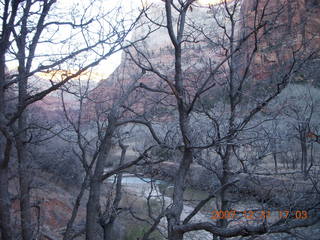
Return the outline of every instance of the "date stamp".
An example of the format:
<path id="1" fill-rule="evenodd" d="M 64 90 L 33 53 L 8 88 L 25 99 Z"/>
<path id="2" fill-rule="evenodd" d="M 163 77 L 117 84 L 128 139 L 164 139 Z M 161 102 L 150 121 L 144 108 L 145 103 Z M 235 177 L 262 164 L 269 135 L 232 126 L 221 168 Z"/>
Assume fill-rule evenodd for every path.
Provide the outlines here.
<path id="1" fill-rule="evenodd" d="M 261 220 L 270 218 L 275 212 L 277 217 L 283 219 L 289 218 L 302 219 L 307 219 L 308 217 L 308 212 L 305 210 L 278 210 L 274 211 L 268 210 L 247 210 L 243 211 L 229 210 L 224 211 L 220 210 L 215 210 L 211 212 L 211 216 L 210 218 L 214 220 L 223 219 L 233 219 L 244 218 L 248 220 Z"/>
<path id="2" fill-rule="evenodd" d="M 279 218 L 287 218 L 289 217 L 299 219 L 307 219 L 308 217 L 308 212 L 305 210 L 297 210 L 293 211 L 285 210 L 278 210 Z"/>

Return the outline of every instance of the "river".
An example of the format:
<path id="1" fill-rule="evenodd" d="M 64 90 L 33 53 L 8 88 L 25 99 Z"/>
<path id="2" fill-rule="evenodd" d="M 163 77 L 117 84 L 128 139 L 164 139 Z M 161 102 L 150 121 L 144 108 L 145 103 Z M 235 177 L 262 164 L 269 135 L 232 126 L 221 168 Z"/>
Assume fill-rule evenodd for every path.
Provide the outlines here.
<path id="1" fill-rule="evenodd" d="M 123 177 L 122 184 L 123 190 L 127 192 L 141 200 L 142 198 L 145 202 L 148 197 L 153 201 L 157 201 L 160 206 L 168 207 L 172 202 L 172 198 L 173 184 L 160 180 L 152 180 L 149 178 L 143 177 L 139 178 L 131 174 L 124 174 Z M 206 192 L 187 188 L 185 192 L 184 198 L 188 200 L 184 202 L 184 206 L 181 218 L 182 220 L 192 212 L 196 203 L 209 195 Z M 214 208 L 214 198 L 208 207 L 207 205 L 206 207 L 195 215 L 190 222 L 198 222 L 202 221 L 211 222 L 216 221 L 211 219 Z M 259 203 L 255 201 L 245 200 L 240 201 L 234 201 L 233 207 L 239 211 L 244 211 L 250 209 L 255 209 L 256 211 L 264 209 L 265 205 L 263 206 Z M 209 240 L 213 239 L 212 235 L 205 231 L 196 231 L 185 234 L 185 239 L 192 240 Z M 241 224 L 254 224 L 261 223 L 261 220 L 249 220 L 243 216 L 240 216 L 234 220 L 228 225 L 233 226 Z M 166 234 L 167 221 L 164 217 L 161 221 L 159 228 L 165 236 Z M 276 220 L 276 211 L 271 211 L 271 215 L 268 220 L 268 222 L 272 222 Z M 115 181 L 111 177 L 108 181 Z M 232 239 L 238 239 L 237 237 Z"/>

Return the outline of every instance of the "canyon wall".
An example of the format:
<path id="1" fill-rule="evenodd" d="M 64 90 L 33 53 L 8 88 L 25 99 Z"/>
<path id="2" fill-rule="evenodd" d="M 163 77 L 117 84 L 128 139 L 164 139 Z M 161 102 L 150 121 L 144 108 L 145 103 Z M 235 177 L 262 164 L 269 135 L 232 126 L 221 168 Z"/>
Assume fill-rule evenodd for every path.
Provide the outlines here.
<path id="1" fill-rule="evenodd" d="M 253 82 L 275 78 L 280 73 L 286 71 L 290 68 L 293 59 L 305 59 L 313 52 L 319 51 L 320 45 L 320 0 L 283 0 L 279 1 L 273 0 L 243 0 L 239 5 L 236 16 L 237 22 L 237 37 L 235 44 L 252 31 L 257 24 L 263 25 L 257 32 L 255 41 L 254 33 L 243 45 L 236 63 L 241 74 L 250 59 L 250 55 L 253 50 L 256 40 L 258 47 L 253 58 L 248 76 Z M 109 99 L 113 95 L 117 85 L 126 85 L 142 71 L 132 60 L 132 55 L 136 62 L 147 67 L 151 66 L 167 76 L 173 77 L 174 67 L 174 50 L 170 41 L 166 28 L 160 26 L 165 24 L 164 2 L 157 2 L 149 10 L 147 17 L 143 17 L 140 21 L 139 27 L 133 32 L 132 41 L 133 42 L 145 37 L 148 32 L 153 31 L 144 40 L 137 43 L 135 48 L 130 48 L 131 58 L 128 53 L 123 53 L 121 64 L 107 80 L 101 81 L 92 94 L 97 100 Z M 223 29 L 219 28 L 213 17 L 215 12 L 220 22 L 224 23 L 223 5 L 193 7 L 189 10 L 186 28 L 187 42 L 183 44 L 183 60 L 184 76 L 189 89 L 196 88 L 198 78 L 206 78 L 213 64 L 217 64 L 223 57 L 223 52 L 214 45 L 222 41 Z M 306 65 L 304 74 L 299 75 L 302 81 L 308 80 L 318 84 L 319 68 L 318 52 L 311 56 L 312 60 Z M 166 84 L 155 74 L 147 72 L 140 81 L 159 89 L 168 90 Z M 141 51 L 148 60 L 141 58 Z M 150 24 L 150 19 L 158 24 Z M 234 2 L 230 1 L 230 7 Z M 310 72 L 315 73 L 310 76 Z M 140 108 L 147 107 L 141 105 Z"/>
<path id="2" fill-rule="evenodd" d="M 306 64 L 304 76 L 300 75 L 301 80 L 309 80 L 318 86 L 320 73 L 318 70 L 319 66 L 320 30 L 320 0 L 281 0 L 277 1 L 273 0 L 269 1 L 264 0 L 260 1 L 252 0 L 244 0 L 241 7 L 241 14 L 244 19 L 240 28 L 240 33 L 244 35 L 253 28 L 254 24 L 258 22 L 262 14 L 264 14 L 266 25 L 258 32 L 258 50 L 253 60 L 251 71 L 254 79 L 261 80 L 269 78 L 276 72 L 282 71 L 287 62 L 292 62 L 293 58 L 300 59 L 305 59 L 310 56 L 311 61 Z M 253 36 L 245 45 L 242 51 L 246 51 L 246 58 L 241 59 L 244 65 L 248 58 L 250 49 L 254 43 Z M 312 75 L 308 75 L 307 72 L 312 72 Z M 255 20 L 256 12 L 258 13 Z"/>

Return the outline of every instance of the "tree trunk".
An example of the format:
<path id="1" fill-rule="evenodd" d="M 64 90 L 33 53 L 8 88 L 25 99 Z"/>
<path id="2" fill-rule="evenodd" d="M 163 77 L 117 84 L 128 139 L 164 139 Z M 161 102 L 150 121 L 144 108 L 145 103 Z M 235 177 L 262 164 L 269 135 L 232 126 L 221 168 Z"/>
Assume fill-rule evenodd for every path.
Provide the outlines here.
<path id="1" fill-rule="evenodd" d="M 21 133 L 17 138 L 17 149 L 19 168 L 19 173 L 20 195 L 20 200 L 21 220 L 22 240 L 31 240 L 33 235 L 32 230 L 33 229 L 32 222 L 31 210 L 30 195 L 30 177 L 31 175 L 29 169 L 30 168 L 29 164 L 29 160 L 26 143 L 26 128 L 27 124 L 26 113 L 23 113 L 19 120 L 19 129 Z"/>
<path id="2" fill-rule="evenodd" d="M 292 153 L 292 168 L 295 169 L 296 169 L 297 158 L 295 153 Z"/>
<path id="3" fill-rule="evenodd" d="M 89 175 L 88 177 L 88 173 L 86 173 L 85 179 L 84 179 L 79 193 L 76 199 L 72 212 L 70 219 L 67 224 L 66 230 L 63 237 L 63 240 L 68 240 L 72 237 L 71 235 L 73 228 L 73 224 L 75 220 L 80 206 L 81 200 L 85 192 L 87 186 Z"/>
<path id="4" fill-rule="evenodd" d="M 168 225 L 168 239 L 171 240 L 182 240 L 183 238 L 183 234 L 178 232 L 174 231 L 174 226 L 179 225 L 180 223 L 180 219 L 183 208 L 183 196 L 185 189 L 185 185 L 186 187 L 185 181 L 186 177 L 191 165 L 193 156 L 191 150 L 187 148 L 184 152 L 183 158 L 182 158 L 177 175 L 175 179 L 174 186 L 173 200 L 173 204 L 167 215 Z"/>
<path id="5" fill-rule="evenodd" d="M 106 160 L 110 152 L 112 144 L 112 137 L 114 130 L 113 124 L 109 122 L 109 125 L 107 129 L 103 140 L 101 144 L 101 151 L 98 157 L 97 161 L 93 175 L 90 180 L 90 185 L 89 198 L 87 204 L 86 230 L 86 240 L 98 240 L 100 234 L 103 234 L 101 226 L 99 223 L 100 205 L 101 186 L 102 182 L 101 183 L 101 178 L 103 174 Z"/>
<path id="6" fill-rule="evenodd" d="M 107 221 L 103 221 L 104 236 L 103 240 L 113 240 L 111 236 L 112 228 L 113 230 L 113 225 L 116 219 L 118 213 L 117 210 L 122 197 L 122 178 L 123 174 L 121 172 L 117 174 L 116 183 L 116 187 L 115 196 L 111 209 L 107 209 L 105 210 L 109 212 L 109 217 Z M 120 143 L 121 150 L 121 154 L 119 166 L 120 166 L 124 163 L 126 152 L 128 146 L 124 145 Z"/>
<path id="7" fill-rule="evenodd" d="M 174 181 L 173 204 L 166 215 L 168 224 L 168 240 L 183 240 L 183 233 L 174 230 L 174 226 L 180 225 L 180 220 L 183 207 L 183 196 L 185 189 L 185 183 L 186 177 L 193 159 L 193 153 L 191 148 L 190 123 L 189 111 L 187 102 L 186 91 L 184 84 L 184 81 L 182 73 L 182 50 L 181 46 L 183 35 L 186 14 L 191 2 L 185 3 L 184 10 L 179 13 L 179 23 L 177 24 L 178 30 L 176 34 L 173 29 L 171 10 L 172 1 L 166 1 L 165 6 L 166 10 L 167 26 L 168 33 L 175 50 L 175 64 L 174 87 L 171 87 L 176 99 L 179 117 L 179 126 L 184 147 L 183 156 L 181 160 L 177 174 Z"/>
<path id="8" fill-rule="evenodd" d="M 13 240 L 11 221 L 10 209 L 11 207 L 9 194 L 8 187 L 9 183 L 8 178 L 8 167 L 2 168 L 1 166 L 0 171 L 0 228 L 2 236 L 1 240 Z"/>
<path id="9" fill-rule="evenodd" d="M 33 235 L 32 230 L 33 227 L 31 214 L 30 193 L 30 183 L 29 172 L 27 169 L 27 163 L 25 155 L 26 152 L 23 146 L 23 149 L 19 150 L 18 156 L 19 154 L 20 156 L 19 172 L 20 194 L 20 200 L 21 218 L 21 222 L 22 238 L 25 240 L 31 240 Z"/>
<path id="10" fill-rule="evenodd" d="M 228 182 L 229 181 L 230 167 L 230 158 L 232 149 L 232 145 L 227 145 L 225 154 L 224 155 L 222 161 L 222 176 L 220 181 L 221 185 L 221 186 L 225 186 Z M 221 190 L 219 195 L 220 199 L 220 210 L 225 212 L 225 211 L 229 210 L 229 201 L 226 196 L 228 188 L 227 187 L 223 187 Z M 218 220 L 218 225 L 221 227 L 227 227 L 228 224 L 227 219 L 226 219 L 223 218 Z M 220 237 L 219 239 L 221 240 L 225 238 Z"/>
<path id="11" fill-rule="evenodd" d="M 274 150 L 272 154 L 273 156 L 275 169 L 275 173 L 278 174 L 278 167 L 277 154 Z"/>
<path id="12" fill-rule="evenodd" d="M 306 133 L 305 129 L 302 129 L 300 133 L 300 137 L 301 153 L 301 170 L 303 174 L 306 174 L 307 172 L 307 148 L 306 137 Z"/>
<path id="13" fill-rule="evenodd" d="M 25 109 L 19 117 L 18 122 L 18 134 L 16 137 L 16 146 L 18 158 L 19 177 L 20 191 L 20 202 L 21 220 L 22 240 L 31 240 L 33 235 L 32 230 L 31 203 L 30 205 L 30 179 L 29 162 L 27 147 L 27 129 L 28 125 L 27 116 L 27 109 Z M 25 42 L 21 42 L 19 46 L 18 56 L 19 60 L 19 65 L 18 69 L 19 75 L 19 81 L 18 86 L 19 90 L 18 105 L 18 112 L 24 104 L 27 97 L 28 82 L 28 78 L 26 73 L 25 64 Z"/>
<path id="14" fill-rule="evenodd" d="M 8 152 L 4 151 L 0 153 L 0 229 L 2 240 L 12 240 L 13 238 L 11 224 L 11 216 L 10 211 L 11 205 L 9 193 L 9 181 L 8 177 L 9 173 L 8 164 L 10 156 L 11 148 L 11 141 L 10 144 L 7 140 L 6 146 L 2 146 L 4 142 L 1 135 L 0 146 L 0 151 L 4 150 L 6 147 L 9 151 Z M 0 114 L 5 114 L 5 96 L 3 87 L 5 82 L 5 62 L 4 53 L 1 52 L 0 61 Z M 6 124 L 1 121 L 1 127 Z"/>

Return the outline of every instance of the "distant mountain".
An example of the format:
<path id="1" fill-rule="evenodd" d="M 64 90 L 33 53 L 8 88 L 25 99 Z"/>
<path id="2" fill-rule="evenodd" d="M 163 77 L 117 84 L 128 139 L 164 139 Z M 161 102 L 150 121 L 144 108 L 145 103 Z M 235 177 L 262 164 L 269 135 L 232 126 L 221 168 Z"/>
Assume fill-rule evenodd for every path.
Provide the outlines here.
<path id="1" fill-rule="evenodd" d="M 277 75 L 287 72 L 294 57 L 298 61 L 320 47 L 320 2 L 313 0 L 286 0 L 276 1 L 261 0 L 256 7 L 256 0 L 243 0 L 235 17 L 239 21 L 237 25 L 235 40 L 239 41 L 252 31 L 254 25 L 264 12 L 263 26 L 257 33 L 258 48 L 251 65 L 248 75 L 253 83 L 265 80 L 271 81 Z M 102 104 L 111 100 L 115 94 L 115 90 L 119 84 L 124 86 L 143 71 L 132 61 L 131 56 L 142 65 L 150 68 L 150 64 L 162 74 L 173 78 L 174 66 L 174 51 L 166 29 L 158 26 L 165 25 L 164 2 L 154 3 L 145 17 L 141 18 L 139 26 L 133 32 L 132 42 L 144 37 L 149 31 L 153 31 L 147 38 L 136 44 L 136 48 L 129 49 L 131 54 L 123 53 L 121 64 L 108 79 L 101 81 L 91 93 L 92 99 Z M 185 32 L 188 37 L 188 44 L 183 44 L 183 63 L 184 75 L 189 89 L 197 88 L 198 78 L 204 79 L 208 76 L 209 68 L 223 58 L 223 51 L 217 49 L 207 38 L 222 41 L 223 30 L 218 28 L 212 16 L 212 12 L 216 11 L 219 22 L 224 23 L 224 17 L 219 5 L 195 7 L 189 10 Z M 248 62 L 255 42 L 254 34 L 252 34 L 248 41 L 244 43 L 235 62 L 239 68 L 239 73 L 243 73 Z M 165 91 L 169 91 L 168 86 L 155 74 L 151 74 L 147 72 L 140 81 L 146 86 Z M 314 54 L 312 61 L 306 67 L 304 79 L 318 81 L 317 73 L 320 77 L 318 54 Z M 306 76 L 310 67 L 315 74 L 311 76 Z M 147 104 L 142 104 L 139 108 L 147 108 Z M 144 55 L 148 60 L 144 59 L 138 51 Z M 254 9 L 258 9 L 256 17 Z M 156 24 L 150 24 L 150 19 Z M 199 32 L 206 32 L 205 36 Z M 234 4 L 231 0 L 228 4 Z"/>
<path id="2" fill-rule="evenodd" d="M 255 10 L 257 8 L 259 13 L 257 17 L 258 20 L 262 12 L 265 12 L 267 23 L 261 32 L 268 31 L 262 39 L 258 33 L 259 49 L 253 60 L 252 74 L 256 80 L 270 78 L 275 73 L 284 71 L 284 64 L 293 59 L 293 53 L 294 51 L 296 60 L 303 59 L 313 52 L 318 51 L 312 57 L 314 61 L 309 62 L 305 72 L 311 72 L 313 76 L 305 76 L 305 80 L 319 80 L 320 74 L 319 68 L 320 64 L 319 58 L 320 40 L 320 1 L 316 0 L 286 0 L 272 1 L 263 0 L 256 6 L 256 0 L 243 0 L 241 8 L 241 14 L 245 19 L 242 24 L 240 32 L 244 34 L 249 31 L 254 26 Z M 243 51 L 248 51 L 254 43 L 253 37 L 246 45 Z M 243 65 L 248 58 L 249 52 L 241 60 Z M 310 71 L 310 65 L 319 66 Z M 274 23 L 274 29 L 272 25 Z"/>

